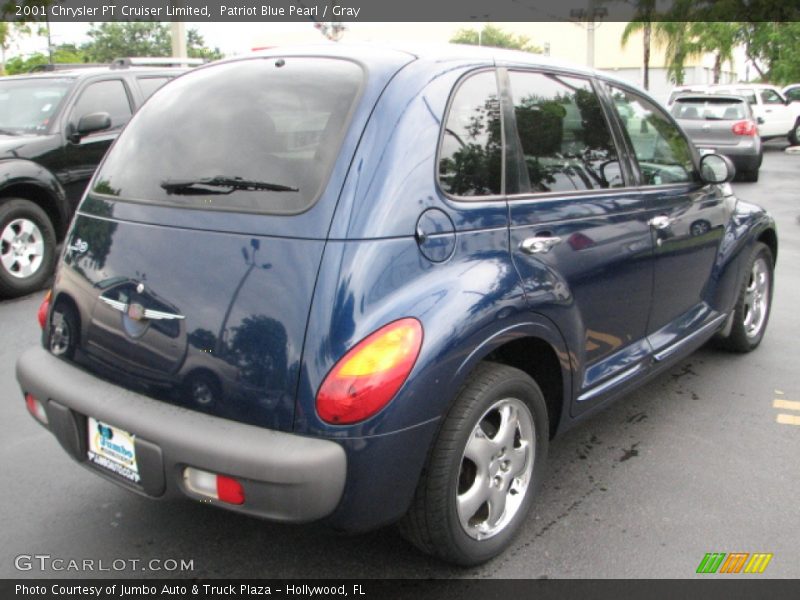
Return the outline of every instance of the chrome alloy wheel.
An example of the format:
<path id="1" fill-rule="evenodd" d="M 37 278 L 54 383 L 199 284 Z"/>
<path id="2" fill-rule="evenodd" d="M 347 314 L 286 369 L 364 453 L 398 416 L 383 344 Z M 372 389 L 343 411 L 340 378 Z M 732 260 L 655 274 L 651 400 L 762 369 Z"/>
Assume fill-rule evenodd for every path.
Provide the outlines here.
<path id="1" fill-rule="evenodd" d="M 754 338 L 759 335 L 765 323 L 768 312 L 770 297 L 770 270 L 765 258 L 759 257 L 753 264 L 748 284 L 745 290 L 744 305 L 744 329 L 748 338 Z"/>
<path id="2" fill-rule="evenodd" d="M 36 273 L 42 264 L 45 249 L 43 236 L 39 228 L 33 221 L 23 218 L 19 218 L 9 222 L 0 235 L 0 265 L 12 276 L 16 278 L 24 278 L 29 277 Z"/>
<path id="3" fill-rule="evenodd" d="M 531 481 L 535 455 L 535 432 L 531 412 L 524 402 L 515 398 L 505 398 L 492 405 L 482 416 L 470 434 L 461 460 L 456 500 L 458 518 L 463 529 L 472 539 L 481 540 L 489 538 L 501 532 L 515 516 L 522 504 Z"/>

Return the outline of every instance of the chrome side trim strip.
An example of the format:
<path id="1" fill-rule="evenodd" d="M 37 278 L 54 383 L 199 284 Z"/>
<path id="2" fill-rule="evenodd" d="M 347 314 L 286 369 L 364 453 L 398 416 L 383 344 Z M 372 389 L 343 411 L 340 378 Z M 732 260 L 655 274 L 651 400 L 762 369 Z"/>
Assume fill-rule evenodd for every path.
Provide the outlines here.
<path id="1" fill-rule="evenodd" d="M 660 351 L 654 355 L 655 360 L 659 362 L 667 358 L 673 354 L 683 346 L 689 343 L 713 329 L 718 329 L 724 322 L 728 318 L 728 314 L 722 314 L 717 317 L 698 330 Z"/>

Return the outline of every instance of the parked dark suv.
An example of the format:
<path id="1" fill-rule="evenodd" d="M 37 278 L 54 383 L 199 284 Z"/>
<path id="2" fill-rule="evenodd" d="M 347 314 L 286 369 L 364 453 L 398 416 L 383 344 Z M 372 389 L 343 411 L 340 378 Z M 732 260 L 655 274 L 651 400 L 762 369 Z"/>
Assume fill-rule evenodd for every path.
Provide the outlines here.
<path id="1" fill-rule="evenodd" d="M 108 148 L 135 111 L 151 94 L 184 69 L 164 67 L 157 68 L 133 67 L 124 59 L 111 65 L 83 68 L 77 66 L 44 72 L 0 78 L 0 297 L 14 297 L 40 289 L 51 275 L 56 257 L 56 244 L 62 240 L 72 215 L 88 182 Z"/>
<path id="2" fill-rule="evenodd" d="M 20 357 L 16 371 L 29 410 L 79 463 L 120 486 L 153 499 L 181 495 L 243 513 L 288 522 L 323 520 L 340 530 L 362 531 L 399 521 L 402 533 L 421 549 L 460 564 L 476 564 L 503 551 L 525 518 L 542 477 L 550 438 L 681 360 L 714 336 L 733 351 L 752 351 L 763 338 L 769 314 L 777 240 L 773 220 L 760 208 L 735 198 L 728 183 L 734 172 L 729 160 L 711 153 L 700 158 L 670 115 L 643 92 L 606 75 L 522 53 L 450 46 L 417 52 L 342 45 L 278 50 L 198 68 L 165 87 L 137 113 L 95 175 L 70 230 L 52 292 L 42 306 L 43 344 Z M 690 228 L 700 218 L 709 224 L 700 234 Z"/>

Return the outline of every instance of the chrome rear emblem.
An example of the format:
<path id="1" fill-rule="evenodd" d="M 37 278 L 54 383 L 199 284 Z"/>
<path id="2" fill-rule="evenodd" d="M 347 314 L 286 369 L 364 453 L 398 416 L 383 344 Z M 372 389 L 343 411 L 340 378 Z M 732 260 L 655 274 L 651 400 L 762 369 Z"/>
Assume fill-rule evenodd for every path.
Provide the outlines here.
<path id="1" fill-rule="evenodd" d="M 139 283 L 136 288 L 136 292 L 140 294 L 144 293 L 145 287 L 143 283 Z"/>
<path id="2" fill-rule="evenodd" d="M 120 312 L 134 320 L 182 320 L 186 318 L 182 315 L 149 309 L 144 308 L 141 304 L 136 303 L 130 304 L 120 301 L 100 296 L 100 300 L 112 308 Z"/>

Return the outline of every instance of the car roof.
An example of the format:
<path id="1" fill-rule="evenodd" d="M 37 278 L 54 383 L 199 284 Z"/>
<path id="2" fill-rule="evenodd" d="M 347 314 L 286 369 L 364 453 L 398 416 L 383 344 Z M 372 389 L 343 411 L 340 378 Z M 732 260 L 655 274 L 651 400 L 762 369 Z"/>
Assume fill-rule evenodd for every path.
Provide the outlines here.
<path id="1" fill-rule="evenodd" d="M 119 74 L 127 73 L 142 74 L 173 74 L 182 73 L 188 69 L 185 67 L 127 67 L 121 68 L 117 67 L 113 68 L 109 66 L 93 66 L 91 67 L 80 67 L 61 69 L 50 71 L 44 71 L 24 73 L 8 76 L 1 79 L 4 80 L 43 79 L 78 79 L 108 74 L 110 73 Z"/>
<path id="2" fill-rule="evenodd" d="M 361 61 L 368 65 L 386 55 L 405 55 L 409 58 L 434 62 L 443 62 L 453 60 L 474 60 L 489 64 L 496 63 L 509 63 L 563 69 L 588 75 L 596 75 L 611 79 L 617 79 L 607 73 L 581 66 L 574 63 L 524 51 L 481 46 L 440 43 L 398 42 L 390 44 L 382 43 L 351 43 L 325 43 L 279 46 L 225 59 L 224 62 L 257 57 L 294 56 L 325 56 L 347 58 Z M 624 83 L 630 83 L 624 80 L 619 80 Z"/>

